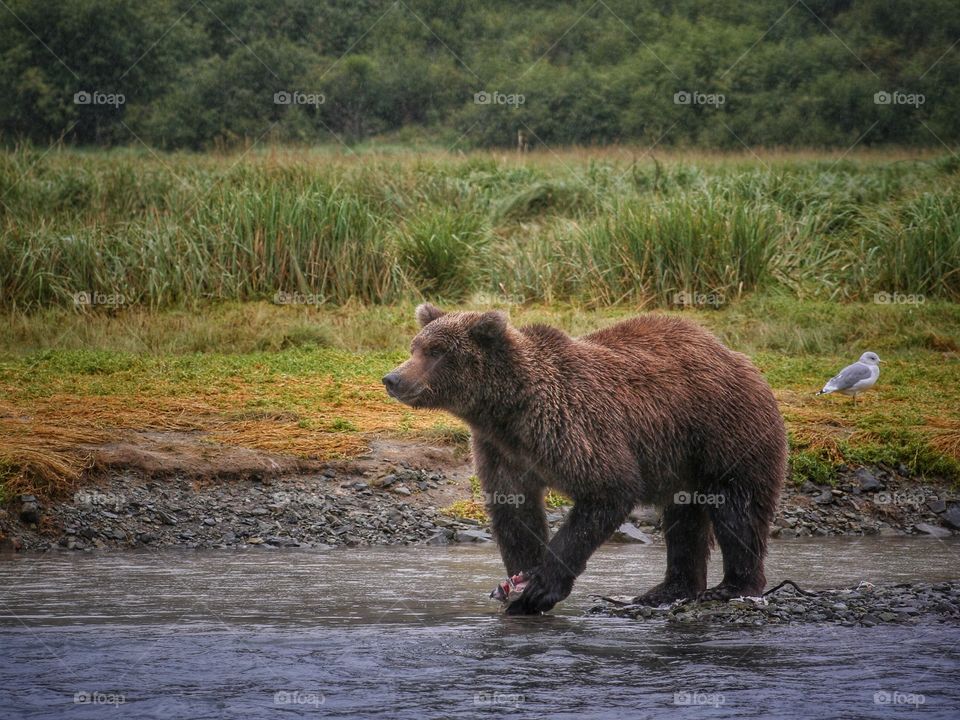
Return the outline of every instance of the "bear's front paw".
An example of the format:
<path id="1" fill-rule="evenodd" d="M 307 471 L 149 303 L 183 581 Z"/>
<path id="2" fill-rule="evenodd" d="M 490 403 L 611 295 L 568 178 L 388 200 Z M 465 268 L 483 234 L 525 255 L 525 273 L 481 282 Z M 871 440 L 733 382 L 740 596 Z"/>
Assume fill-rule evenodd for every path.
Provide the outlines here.
<path id="1" fill-rule="evenodd" d="M 557 575 L 539 569 L 531 571 L 525 571 L 521 574 L 527 582 L 520 596 L 506 607 L 506 615 L 534 615 L 549 611 L 559 602 L 566 598 L 572 590 L 574 578 L 569 576 Z"/>

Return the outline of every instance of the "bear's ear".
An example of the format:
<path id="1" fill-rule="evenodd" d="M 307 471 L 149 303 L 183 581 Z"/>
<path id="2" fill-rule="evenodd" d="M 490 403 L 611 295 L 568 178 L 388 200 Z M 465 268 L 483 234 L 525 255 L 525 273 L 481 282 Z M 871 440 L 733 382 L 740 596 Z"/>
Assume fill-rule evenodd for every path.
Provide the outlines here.
<path id="1" fill-rule="evenodd" d="M 481 314 L 470 330 L 473 337 L 480 343 L 491 343 L 504 336 L 508 322 L 507 314 L 500 311 L 489 311 Z"/>
<path id="2" fill-rule="evenodd" d="M 420 326 L 423 327 L 442 316 L 446 313 L 430 303 L 423 303 L 418 306 L 415 311 L 415 317 Z"/>

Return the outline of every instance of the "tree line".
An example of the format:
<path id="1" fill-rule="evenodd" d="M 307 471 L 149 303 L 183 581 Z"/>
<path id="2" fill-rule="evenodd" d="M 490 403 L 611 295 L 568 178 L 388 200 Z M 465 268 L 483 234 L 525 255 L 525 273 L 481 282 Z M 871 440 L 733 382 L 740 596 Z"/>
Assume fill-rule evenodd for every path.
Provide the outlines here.
<path id="1" fill-rule="evenodd" d="M 960 136 L 960 16 L 952 0 L 798 0 L 607 0 L 508 2 L 501 0 L 59 0 L 9 0 L 0 10 L 0 131 L 5 144 L 62 142 L 98 146 L 145 144 L 154 148 L 202 150 L 261 142 L 353 144 L 371 138 L 400 143 L 432 143 L 454 148 L 612 144 L 735 148 L 758 146 L 846 147 L 883 144 L 952 146 Z"/>

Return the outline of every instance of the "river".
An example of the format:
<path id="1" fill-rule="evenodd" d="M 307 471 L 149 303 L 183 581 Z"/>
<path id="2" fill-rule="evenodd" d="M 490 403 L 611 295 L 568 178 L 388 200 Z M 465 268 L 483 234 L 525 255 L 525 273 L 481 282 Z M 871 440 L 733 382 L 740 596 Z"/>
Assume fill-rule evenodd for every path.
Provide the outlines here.
<path id="1" fill-rule="evenodd" d="M 594 556 L 570 598 L 547 617 L 504 618 L 487 596 L 503 572 L 493 544 L 470 546 L 312 550 L 252 548 L 247 550 L 56 553 L 0 558 L 0 718 L 219 718 L 223 717 L 396 718 L 487 718 L 497 714 L 528 718 L 813 718 L 960 717 L 960 626 L 927 623 L 866 628 L 825 625 L 743 628 L 703 625 L 691 627 L 590 616 L 591 594 L 632 594 L 655 584 L 663 570 L 664 550 L 661 545 L 606 545 Z M 773 541 L 767 574 L 772 584 L 788 577 L 808 588 L 843 587 L 860 582 L 954 580 L 960 573 L 960 543 L 928 539 L 868 537 Z M 719 556 L 711 561 L 712 580 L 717 580 Z"/>

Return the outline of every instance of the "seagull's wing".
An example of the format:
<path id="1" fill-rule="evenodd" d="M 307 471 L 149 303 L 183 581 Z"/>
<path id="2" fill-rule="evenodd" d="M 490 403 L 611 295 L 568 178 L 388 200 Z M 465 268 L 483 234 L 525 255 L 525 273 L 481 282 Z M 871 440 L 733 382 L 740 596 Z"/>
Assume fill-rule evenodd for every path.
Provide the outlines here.
<path id="1" fill-rule="evenodd" d="M 823 394 L 849 389 L 861 381 L 867 379 L 871 376 L 871 370 L 869 366 L 863 363 L 858 362 L 844 368 L 837 375 L 827 382 L 821 392 Z"/>

